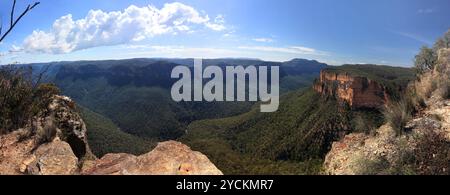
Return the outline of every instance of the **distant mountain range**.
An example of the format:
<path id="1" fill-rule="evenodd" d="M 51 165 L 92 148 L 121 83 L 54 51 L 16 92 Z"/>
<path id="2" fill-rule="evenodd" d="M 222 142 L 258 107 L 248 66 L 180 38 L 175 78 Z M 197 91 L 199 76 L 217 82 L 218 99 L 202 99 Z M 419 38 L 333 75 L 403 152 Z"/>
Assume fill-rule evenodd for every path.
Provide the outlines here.
<path id="1" fill-rule="evenodd" d="M 193 67 L 193 59 L 169 59 L 155 58 L 153 59 L 138 59 L 91 61 L 58 62 L 31 64 L 25 66 L 32 66 L 36 73 L 48 67 L 47 79 L 57 84 L 63 94 L 72 98 L 83 107 L 82 111 L 87 115 L 99 120 L 86 119 L 87 123 L 91 127 L 90 132 L 95 136 L 89 136 L 91 140 L 105 139 L 95 137 L 103 133 L 94 133 L 111 126 L 131 135 L 142 137 L 137 142 L 154 142 L 163 140 L 176 139 L 184 135 L 188 125 L 192 122 L 198 120 L 220 118 L 234 116 L 249 111 L 254 103 L 250 102 L 173 102 L 170 95 L 170 88 L 175 80 L 170 78 L 172 68 L 179 65 Z M 296 59 L 286 62 L 268 62 L 255 59 L 238 59 L 229 58 L 225 59 L 203 59 L 204 66 L 215 65 L 222 67 L 229 65 L 239 65 L 246 66 L 253 65 L 280 66 L 280 92 L 284 93 L 309 87 L 324 68 L 328 67 L 327 64 L 301 59 Z M 125 148 L 121 147 L 108 149 L 98 147 L 91 143 L 94 152 L 100 155 L 111 151 L 118 152 L 123 149 L 127 152 L 138 153 L 143 149 L 142 144 L 135 144 L 140 146 Z M 109 124 L 95 124 L 105 122 Z M 121 144 L 109 144 L 115 146 Z"/>

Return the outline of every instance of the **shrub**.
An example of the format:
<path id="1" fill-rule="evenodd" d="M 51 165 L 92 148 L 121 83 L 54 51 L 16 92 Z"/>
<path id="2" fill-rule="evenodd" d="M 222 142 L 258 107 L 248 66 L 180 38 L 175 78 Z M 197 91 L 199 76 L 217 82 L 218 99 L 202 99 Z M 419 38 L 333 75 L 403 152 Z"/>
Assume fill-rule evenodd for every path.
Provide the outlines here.
<path id="1" fill-rule="evenodd" d="M 32 93 L 31 76 L 31 71 L 27 69 L 19 68 L 14 68 L 11 66 L 6 67 L 2 67 L 0 70 L 0 128 L 1 128 L 0 132 L 5 132 L 10 129 L 14 129 L 24 125 L 24 124 L 31 114 L 27 108 L 29 104 L 31 104 L 30 98 Z"/>
<path id="2" fill-rule="evenodd" d="M 418 85 L 419 86 L 418 82 L 412 82 L 406 89 L 403 95 L 403 99 L 404 99 L 409 102 L 411 110 L 412 113 L 416 113 L 421 110 L 427 106 L 425 100 L 426 98 L 423 92 L 424 92 L 424 88 L 420 89 L 419 89 Z"/>
<path id="3" fill-rule="evenodd" d="M 0 68 L 0 134 L 6 133 L 12 130 L 20 128 L 30 123 L 31 119 L 44 109 L 46 109 L 53 95 L 58 94 L 59 90 L 53 85 L 49 84 L 41 84 L 40 79 L 33 75 L 31 67 L 4 66 Z"/>
<path id="4" fill-rule="evenodd" d="M 375 159 L 358 158 L 356 162 L 357 162 L 358 166 L 359 164 L 356 174 L 361 175 L 385 175 L 386 170 L 389 169 L 390 165 L 386 158 L 380 157 Z"/>
<path id="5" fill-rule="evenodd" d="M 417 170 L 419 174 L 426 175 L 446 175 L 450 174 L 450 144 L 444 135 L 430 130 L 428 131 L 419 139 L 418 146 L 414 151 L 415 157 L 415 165 Z"/>
<path id="6" fill-rule="evenodd" d="M 439 88 L 440 94 L 443 99 L 450 99 L 450 78 L 446 78 L 448 79 L 443 79 L 439 84 Z"/>
<path id="7" fill-rule="evenodd" d="M 56 130 L 57 128 L 55 124 L 53 122 L 54 120 L 50 118 L 47 118 L 45 122 L 44 127 L 40 128 L 37 129 L 36 134 L 36 143 L 40 144 L 50 142 L 52 141 L 56 134 Z"/>
<path id="8" fill-rule="evenodd" d="M 402 135 L 405 131 L 405 127 L 408 121 L 412 118 L 413 108 L 414 107 L 410 99 L 408 98 L 404 98 L 397 102 L 392 102 L 387 105 L 383 112 L 385 119 L 391 126 L 395 131 L 397 135 Z"/>
<path id="9" fill-rule="evenodd" d="M 356 132 L 363 132 L 367 133 L 371 131 L 370 130 L 366 122 L 363 118 L 362 116 L 358 115 L 357 115 L 353 118 L 352 123 L 352 124 Z"/>
<path id="10" fill-rule="evenodd" d="M 60 94 L 60 90 L 53 84 L 49 83 L 43 83 L 45 84 L 40 84 L 37 88 L 34 94 L 34 105 L 39 109 L 44 108 L 50 104 L 53 96 L 56 95 Z"/>
<path id="11" fill-rule="evenodd" d="M 415 56 L 415 60 L 414 62 L 416 70 L 419 75 L 430 71 L 434 69 L 435 64 L 437 60 L 437 55 L 434 50 L 424 46 L 423 48 L 422 46 L 420 53 Z"/>

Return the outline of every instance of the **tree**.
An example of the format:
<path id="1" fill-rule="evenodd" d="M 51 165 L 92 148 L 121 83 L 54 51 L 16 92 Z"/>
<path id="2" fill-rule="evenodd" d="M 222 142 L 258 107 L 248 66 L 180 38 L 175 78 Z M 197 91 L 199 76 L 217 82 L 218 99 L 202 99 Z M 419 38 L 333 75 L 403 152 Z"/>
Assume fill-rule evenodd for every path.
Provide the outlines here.
<path id="1" fill-rule="evenodd" d="M 0 26 L 0 42 L 2 42 L 6 36 L 10 33 L 19 21 L 30 11 L 38 5 L 41 3 L 39 2 L 35 2 L 33 5 L 29 4 L 23 12 L 15 19 L 14 20 L 14 15 L 16 3 L 16 0 L 13 0 L 13 4 L 11 9 L 10 20 L 10 25 L 9 27 L 3 35 L 2 34 L 3 26 Z"/>
<path id="2" fill-rule="evenodd" d="M 444 35 L 444 36 L 438 39 L 434 45 L 433 48 L 435 51 L 436 52 L 441 49 L 446 48 L 446 49 L 450 48 L 450 30 L 448 30 Z"/>
<path id="3" fill-rule="evenodd" d="M 443 37 L 441 38 L 439 38 L 435 43 L 433 47 L 433 50 L 437 53 L 440 49 L 444 48 L 448 48 L 447 47 L 446 43 Z"/>
<path id="4" fill-rule="evenodd" d="M 55 85 L 46 83 L 41 83 L 42 73 L 36 77 L 33 73 L 32 68 L 27 66 L 20 66 L 8 65 L 0 67 L 0 135 L 22 127 L 27 124 L 30 124 L 30 120 L 41 111 L 46 109 L 51 101 L 53 96 L 61 93 Z"/>
<path id="5" fill-rule="evenodd" d="M 415 56 L 415 66 L 419 74 L 420 74 L 424 73 L 433 69 L 437 61 L 437 56 L 435 52 L 431 49 L 425 46 L 423 47 L 422 47 L 420 52 L 419 54 Z"/>
<path id="6" fill-rule="evenodd" d="M 6 133 L 11 130 L 19 128 L 30 122 L 31 119 L 42 110 L 46 108 L 54 95 L 59 94 L 59 90 L 53 84 L 40 84 L 44 74 L 48 69 L 48 67 L 44 67 L 42 72 L 36 76 L 33 73 L 31 67 L 8 65 L 10 66 L 0 66 L 0 134 Z M 23 12 L 16 18 L 14 16 L 16 5 L 16 0 L 13 0 L 13 2 L 10 14 L 10 23 L 9 27 L 3 35 L 3 26 L 0 22 L 0 42 L 2 42 L 11 32 L 20 20 L 40 3 L 29 4 Z"/>
<path id="7" fill-rule="evenodd" d="M 445 48 L 448 48 L 446 49 L 450 48 L 450 28 L 444 35 L 444 37 L 442 38 L 444 42 L 445 46 Z"/>

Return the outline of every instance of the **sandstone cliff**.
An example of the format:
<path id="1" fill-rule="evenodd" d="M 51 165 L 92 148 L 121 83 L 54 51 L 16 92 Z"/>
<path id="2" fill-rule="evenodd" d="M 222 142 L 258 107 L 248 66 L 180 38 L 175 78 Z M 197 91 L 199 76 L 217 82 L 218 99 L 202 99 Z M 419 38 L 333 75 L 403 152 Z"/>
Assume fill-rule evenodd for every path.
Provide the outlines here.
<path id="1" fill-rule="evenodd" d="M 336 97 L 337 99 L 347 103 L 353 108 L 378 108 L 383 106 L 388 100 L 388 95 L 384 86 L 377 82 L 369 79 L 365 77 L 355 76 L 348 73 L 338 73 L 325 69 L 321 71 L 319 80 L 315 82 L 313 87 L 315 91 L 324 95 Z"/>
<path id="2" fill-rule="evenodd" d="M 42 112 L 39 117 L 35 117 L 31 123 L 22 129 L 17 130 L 5 135 L 0 135 L 0 175 L 22 175 L 26 174 L 39 175 L 62 175 L 85 174 L 130 174 L 147 175 L 152 174 L 156 175 L 165 174 L 188 174 L 212 175 L 223 174 L 208 159 L 206 156 L 198 152 L 193 151 L 188 147 L 180 143 L 172 141 L 161 143 L 152 151 L 148 153 L 137 157 L 129 154 L 108 154 L 98 160 L 92 153 L 87 142 L 87 131 L 86 126 L 80 116 L 75 110 L 75 105 L 73 101 L 67 97 L 61 96 L 55 96 L 54 100 L 48 107 L 48 109 Z"/>

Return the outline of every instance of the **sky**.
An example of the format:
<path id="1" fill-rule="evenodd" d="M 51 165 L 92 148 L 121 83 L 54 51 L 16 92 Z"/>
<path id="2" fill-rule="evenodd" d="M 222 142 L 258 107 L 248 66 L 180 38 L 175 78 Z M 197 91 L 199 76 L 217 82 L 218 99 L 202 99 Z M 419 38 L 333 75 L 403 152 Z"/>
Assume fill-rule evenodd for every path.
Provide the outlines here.
<path id="1" fill-rule="evenodd" d="M 422 45 L 432 46 L 433 42 L 450 28 L 450 0 L 263 0 L 180 0 L 176 1 L 144 0 L 40 0 L 41 3 L 21 20 L 6 39 L 0 45 L 0 64 L 60 61 L 141 58 L 163 57 L 170 58 L 255 58 L 271 61 L 286 61 L 296 58 L 312 59 L 334 65 L 364 63 L 400 66 L 412 66 L 414 56 Z M 9 26 L 11 1 L 3 0 L 0 3 L 0 15 L 4 32 Z M 15 17 L 17 17 L 28 4 L 33 4 L 33 0 L 17 0 Z"/>

